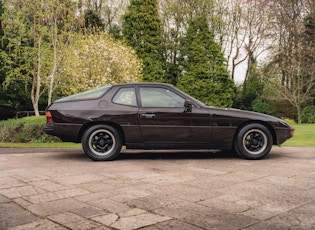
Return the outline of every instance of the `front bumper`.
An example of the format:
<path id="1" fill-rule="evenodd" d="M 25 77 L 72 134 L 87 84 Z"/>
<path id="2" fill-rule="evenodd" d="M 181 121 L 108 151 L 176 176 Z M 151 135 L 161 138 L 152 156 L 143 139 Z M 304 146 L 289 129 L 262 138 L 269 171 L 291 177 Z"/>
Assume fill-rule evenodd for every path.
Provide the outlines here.
<path id="1" fill-rule="evenodd" d="M 292 128 L 279 128 L 275 130 L 277 139 L 277 145 L 279 146 L 284 143 L 284 142 L 292 137 L 293 137 L 293 135 L 294 129 Z"/>

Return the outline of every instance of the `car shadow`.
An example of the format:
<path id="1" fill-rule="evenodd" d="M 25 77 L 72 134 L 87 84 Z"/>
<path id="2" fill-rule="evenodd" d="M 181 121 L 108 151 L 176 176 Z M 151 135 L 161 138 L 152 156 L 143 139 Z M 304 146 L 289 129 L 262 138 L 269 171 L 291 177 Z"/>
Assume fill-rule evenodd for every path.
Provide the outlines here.
<path id="1" fill-rule="evenodd" d="M 137 160 L 141 159 L 164 160 L 170 159 L 181 160 L 185 160 L 189 159 L 193 160 L 200 159 L 225 159 L 238 158 L 234 153 L 226 151 L 198 150 L 123 150 L 117 159 L 118 160 Z"/>
<path id="2" fill-rule="evenodd" d="M 216 159 L 220 159 L 225 160 L 229 159 L 242 160 L 246 160 L 241 158 L 235 153 L 231 151 L 215 150 L 122 150 L 116 161 L 121 161 L 144 160 L 195 160 Z M 91 161 L 91 159 L 80 149 L 65 150 L 59 149 L 59 151 L 53 151 L 60 154 L 56 154 L 49 156 L 51 157 L 60 159 L 68 161 L 70 160 L 83 161 Z M 261 160 L 272 160 L 277 159 L 283 157 L 283 155 L 276 152 L 271 152 L 267 157 Z"/>
<path id="3" fill-rule="evenodd" d="M 53 149 L 52 151 L 48 149 L 46 152 L 49 153 L 55 153 L 46 156 L 47 158 L 51 158 L 54 160 L 74 161 L 90 161 L 90 160 L 86 154 L 84 153 L 82 149 L 64 149 L 60 148 L 62 149 Z"/>

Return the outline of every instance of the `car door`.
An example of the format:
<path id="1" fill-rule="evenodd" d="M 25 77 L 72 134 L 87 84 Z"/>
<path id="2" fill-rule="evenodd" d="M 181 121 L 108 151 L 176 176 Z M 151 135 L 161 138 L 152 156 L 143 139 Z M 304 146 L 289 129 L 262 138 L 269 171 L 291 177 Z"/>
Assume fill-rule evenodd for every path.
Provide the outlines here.
<path id="1" fill-rule="evenodd" d="M 117 89 L 112 97 L 112 102 L 111 106 L 107 111 L 106 117 L 109 121 L 120 125 L 125 135 L 125 139 L 126 143 L 137 143 L 142 142 L 142 138 L 140 132 L 139 126 L 138 111 L 138 106 L 135 87 L 127 86 L 129 87 L 121 87 Z"/>
<path id="2" fill-rule="evenodd" d="M 145 143 L 172 143 L 176 144 L 183 143 L 190 144 L 199 143 L 209 143 L 211 131 L 210 120 L 210 115 L 208 111 L 198 108 L 194 106 L 191 112 L 186 112 L 184 107 L 185 97 L 170 89 L 158 86 L 142 86 L 138 88 L 138 94 L 140 99 L 139 118 L 139 124 L 142 138 Z"/>

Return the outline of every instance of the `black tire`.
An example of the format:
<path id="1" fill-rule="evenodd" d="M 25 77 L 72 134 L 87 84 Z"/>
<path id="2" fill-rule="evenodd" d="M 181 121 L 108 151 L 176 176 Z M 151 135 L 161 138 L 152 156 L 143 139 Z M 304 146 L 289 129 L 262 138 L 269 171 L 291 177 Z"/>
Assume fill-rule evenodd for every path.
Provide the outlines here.
<path id="1" fill-rule="evenodd" d="M 82 146 L 85 153 L 92 159 L 98 161 L 107 161 L 116 159 L 120 153 L 122 145 L 121 137 L 116 129 L 111 126 L 105 125 L 96 125 L 89 128 L 83 133 L 82 140 Z"/>
<path id="2" fill-rule="evenodd" d="M 246 159 L 255 160 L 261 159 L 267 156 L 269 153 L 273 144 L 272 136 L 268 128 L 260 124 L 249 124 L 240 129 L 240 130 L 236 136 L 235 140 L 234 145 L 235 150 L 239 156 Z"/>

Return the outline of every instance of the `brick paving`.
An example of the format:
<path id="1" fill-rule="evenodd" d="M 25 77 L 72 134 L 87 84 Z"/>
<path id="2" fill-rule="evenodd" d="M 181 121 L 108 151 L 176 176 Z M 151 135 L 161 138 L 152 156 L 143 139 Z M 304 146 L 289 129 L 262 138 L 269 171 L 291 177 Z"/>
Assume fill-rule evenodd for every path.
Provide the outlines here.
<path id="1" fill-rule="evenodd" d="M 315 229 L 315 148 L 275 147 L 267 159 L 256 161 L 243 160 L 224 152 L 186 151 L 124 151 L 118 160 L 109 162 L 94 162 L 84 155 L 81 149 L 12 149 L 0 148 L 0 229 L 127 229 L 143 229 L 147 230 L 164 229 L 196 230 L 207 229 Z"/>

